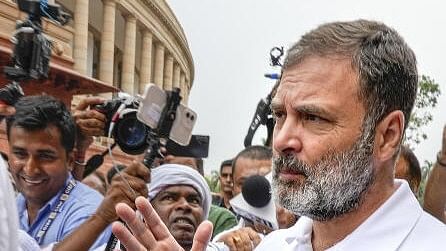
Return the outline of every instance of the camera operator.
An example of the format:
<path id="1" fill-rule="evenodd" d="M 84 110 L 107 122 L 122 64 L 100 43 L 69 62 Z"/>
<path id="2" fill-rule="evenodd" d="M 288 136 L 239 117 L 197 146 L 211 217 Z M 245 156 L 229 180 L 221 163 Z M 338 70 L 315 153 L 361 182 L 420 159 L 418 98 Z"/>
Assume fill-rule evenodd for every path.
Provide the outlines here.
<path id="1" fill-rule="evenodd" d="M 86 151 L 93 141 L 93 136 L 100 136 L 104 134 L 104 130 L 106 121 L 105 115 L 93 109 L 88 109 L 89 105 L 90 106 L 101 104 L 105 101 L 101 98 L 97 97 L 86 97 L 80 101 L 73 111 L 72 110 L 72 115 L 78 128 L 79 133 L 78 138 L 76 142 L 74 168 L 72 172 L 73 176 L 78 180 L 82 180 L 86 162 L 85 155 Z"/>

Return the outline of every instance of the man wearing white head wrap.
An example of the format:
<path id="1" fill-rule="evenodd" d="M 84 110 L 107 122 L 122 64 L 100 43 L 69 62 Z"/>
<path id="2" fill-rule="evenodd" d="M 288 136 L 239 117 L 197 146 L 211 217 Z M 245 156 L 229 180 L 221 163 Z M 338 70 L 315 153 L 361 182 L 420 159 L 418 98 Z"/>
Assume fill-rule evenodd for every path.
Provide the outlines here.
<path id="1" fill-rule="evenodd" d="M 151 182 L 149 185 L 149 191 L 148 196 L 151 203 L 156 212 L 160 215 L 161 220 L 165 223 L 170 232 L 181 246 L 186 250 L 190 249 L 195 231 L 199 224 L 208 217 L 211 203 L 211 197 L 210 190 L 204 178 L 195 170 L 187 166 L 175 164 L 165 164 L 151 170 Z"/>

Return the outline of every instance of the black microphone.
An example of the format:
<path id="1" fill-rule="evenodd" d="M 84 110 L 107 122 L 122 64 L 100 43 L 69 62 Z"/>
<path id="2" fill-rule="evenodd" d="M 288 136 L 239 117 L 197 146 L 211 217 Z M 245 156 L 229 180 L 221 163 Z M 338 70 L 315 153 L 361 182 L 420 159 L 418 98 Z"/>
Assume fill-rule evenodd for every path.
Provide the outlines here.
<path id="1" fill-rule="evenodd" d="M 278 225 L 276 217 L 276 211 L 275 204 L 272 199 L 270 182 L 267 177 L 257 175 L 246 178 L 242 186 L 242 192 L 229 201 L 235 213 L 245 219 L 255 224 L 261 224 L 273 230 L 278 229 Z"/>
<path id="2" fill-rule="evenodd" d="M 270 202 L 271 198 L 271 186 L 267 179 L 263 176 L 257 175 L 249 177 L 244 181 L 242 188 L 242 195 L 247 203 L 254 207 L 260 208 L 266 206 Z"/>

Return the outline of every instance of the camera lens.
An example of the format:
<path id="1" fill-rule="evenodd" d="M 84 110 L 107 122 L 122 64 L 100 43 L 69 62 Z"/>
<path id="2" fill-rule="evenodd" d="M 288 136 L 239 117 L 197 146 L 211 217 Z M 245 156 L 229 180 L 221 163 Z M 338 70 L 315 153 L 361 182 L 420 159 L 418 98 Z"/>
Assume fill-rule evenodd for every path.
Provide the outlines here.
<path id="1" fill-rule="evenodd" d="M 146 147 L 146 139 L 148 135 L 148 127 L 136 119 L 135 114 L 128 114 L 116 124 L 116 133 L 114 137 L 121 149 L 123 151 L 129 154 L 138 154 L 143 153 Z"/>

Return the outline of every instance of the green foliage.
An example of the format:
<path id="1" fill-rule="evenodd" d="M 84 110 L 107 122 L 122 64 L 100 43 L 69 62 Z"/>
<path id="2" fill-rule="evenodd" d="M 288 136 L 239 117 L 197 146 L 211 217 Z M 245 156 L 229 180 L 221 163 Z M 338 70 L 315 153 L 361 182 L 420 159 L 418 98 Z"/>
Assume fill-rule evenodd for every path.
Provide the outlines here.
<path id="1" fill-rule="evenodd" d="M 211 191 L 211 192 L 218 193 L 220 192 L 219 174 L 219 172 L 215 170 L 213 170 L 210 175 L 206 176 L 205 177 L 206 180 L 208 184 Z"/>
<path id="2" fill-rule="evenodd" d="M 412 146 L 419 144 L 422 140 L 426 140 L 427 136 L 422 128 L 429 124 L 433 119 L 431 112 L 432 108 L 436 107 L 438 102 L 438 98 L 441 93 L 439 86 L 433 79 L 425 75 L 420 76 L 418 91 L 414 109 L 411 116 L 408 127 L 406 131 L 405 144 Z"/>
<path id="3" fill-rule="evenodd" d="M 420 202 L 420 206 L 424 204 L 424 193 L 428 177 L 430 172 L 433 167 L 433 163 L 430 161 L 425 160 L 423 165 L 422 166 L 421 170 L 422 172 L 421 180 L 419 188 L 417 195 L 418 201 Z"/>

